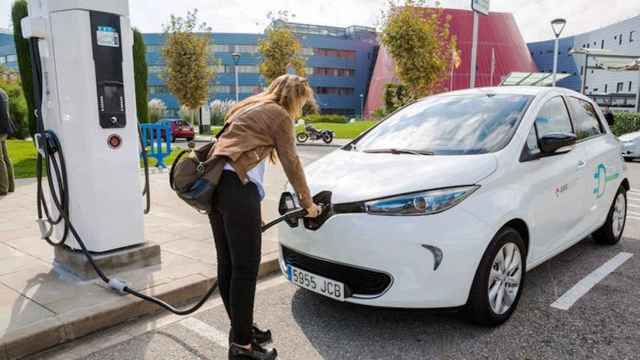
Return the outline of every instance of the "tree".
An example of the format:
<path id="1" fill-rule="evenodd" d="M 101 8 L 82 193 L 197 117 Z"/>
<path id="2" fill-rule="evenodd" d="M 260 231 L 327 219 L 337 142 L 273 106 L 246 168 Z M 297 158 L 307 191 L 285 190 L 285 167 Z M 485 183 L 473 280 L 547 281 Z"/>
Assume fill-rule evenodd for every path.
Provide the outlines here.
<path id="1" fill-rule="evenodd" d="M 155 122 L 162 118 L 165 114 L 166 110 L 166 106 L 164 102 L 160 99 L 154 98 L 148 102 L 148 116 L 150 122 Z"/>
<path id="2" fill-rule="evenodd" d="M 390 0 L 388 9 L 382 14 L 382 23 L 381 42 L 394 60 L 396 67 L 396 72 L 400 80 L 407 88 L 411 99 L 416 99 L 442 90 L 444 81 L 453 56 L 456 52 L 456 37 L 450 33 L 450 16 L 445 17 L 441 9 L 424 7 L 425 0 L 404 0 L 402 4 L 394 0 Z"/>
<path id="3" fill-rule="evenodd" d="M 162 54 L 166 64 L 163 76 L 169 90 L 178 100 L 181 104 L 187 107 L 192 112 L 207 102 L 209 81 L 213 79 L 215 72 L 208 66 L 209 58 L 210 28 L 204 23 L 198 23 L 197 16 L 197 8 L 192 11 L 188 11 L 185 18 L 171 15 L 168 24 L 164 25 L 164 30 L 166 37 L 166 42 L 162 50 Z"/>
<path id="4" fill-rule="evenodd" d="M 145 123 L 149 121 L 147 102 L 147 83 L 148 71 L 146 59 L 146 48 L 142 34 L 135 28 L 133 31 L 134 38 L 133 47 L 133 60 L 135 84 L 136 104 L 138 121 L 141 123 Z"/>
<path id="5" fill-rule="evenodd" d="M 390 83 L 385 85 L 384 99 L 385 107 L 384 111 L 387 113 L 391 113 L 408 103 L 411 99 L 406 85 L 402 84 L 394 84 Z"/>
<path id="6" fill-rule="evenodd" d="M 12 10 L 13 36 L 17 55 L 22 88 L 26 103 L 28 117 L 27 120 L 29 133 L 33 135 L 36 130 L 36 122 L 34 108 L 35 101 L 33 97 L 33 79 L 28 39 L 22 38 L 21 19 L 28 16 L 27 4 L 27 0 L 17 0 L 13 3 Z"/>
<path id="7" fill-rule="evenodd" d="M 260 73 L 269 85 L 277 77 L 287 73 L 289 66 L 293 68 L 298 76 L 306 76 L 305 71 L 305 59 L 299 54 L 302 48 L 301 44 L 290 29 L 286 26 L 286 22 L 281 20 L 273 20 L 265 31 L 265 38 L 258 43 L 258 50 L 262 57 L 262 62 L 260 65 Z"/>

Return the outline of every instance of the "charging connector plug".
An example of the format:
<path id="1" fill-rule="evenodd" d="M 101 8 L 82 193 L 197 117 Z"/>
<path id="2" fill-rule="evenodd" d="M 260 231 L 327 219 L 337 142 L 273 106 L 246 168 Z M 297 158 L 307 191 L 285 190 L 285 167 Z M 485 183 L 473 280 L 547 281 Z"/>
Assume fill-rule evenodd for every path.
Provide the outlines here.
<path id="1" fill-rule="evenodd" d="M 127 283 L 126 281 L 114 278 L 111 278 L 109 282 L 109 286 L 115 291 L 122 295 L 126 295 L 125 288 L 127 287 Z"/>

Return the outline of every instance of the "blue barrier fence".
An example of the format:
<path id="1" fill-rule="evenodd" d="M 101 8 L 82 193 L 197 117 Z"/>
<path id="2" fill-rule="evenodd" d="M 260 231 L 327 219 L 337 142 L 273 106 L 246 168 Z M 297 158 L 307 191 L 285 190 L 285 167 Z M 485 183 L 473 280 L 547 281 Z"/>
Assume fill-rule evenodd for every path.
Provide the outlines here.
<path id="1" fill-rule="evenodd" d="M 166 165 L 163 159 L 171 154 L 172 150 L 171 128 L 169 124 L 146 123 L 144 124 L 138 124 L 141 132 L 142 144 L 143 148 L 148 148 L 147 153 L 149 157 L 154 157 L 156 160 L 156 167 L 162 168 L 166 168 Z"/>

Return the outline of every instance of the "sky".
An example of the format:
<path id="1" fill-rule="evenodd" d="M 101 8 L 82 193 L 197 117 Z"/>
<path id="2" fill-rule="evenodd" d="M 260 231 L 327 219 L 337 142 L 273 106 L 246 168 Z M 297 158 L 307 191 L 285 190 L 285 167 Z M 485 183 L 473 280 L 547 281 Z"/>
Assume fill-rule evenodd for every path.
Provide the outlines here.
<path id="1" fill-rule="evenodd" d="M 289 20 L 306 23 L 339 26 L 359 25 L 375 26 L 379 23 L 380 11 L 389 0 L 200 0 L 129 0 L 132 23 L 144 32 L 160 32 L 170 14 L 184 15 L 188 9 L 199 8 L 199 18 L 209 24 L 215 32 L 241 32 L 258 33 L 262 31 L 267 23 L 267 13 L 271 11 L 286 10 L 295 15 Z M 491 11 L 512 12 L 526 42 L 545 40 L 553 37 L 549 23 L 553 18 L 560 17 L 567 19 L 567 26 L 562 36 L 568 36 L 599 28 L 640 14 L 640 0 L 609 0 L 605 1 L 587 0 L 491 0 Z M 13 0 L 0 0 L 0 28 L 8 28 L 10 21 L 10 5 Z M 470 0 L 440 0 L 441 6 L 445 7 L 466 9 L 470 8 Z"/>

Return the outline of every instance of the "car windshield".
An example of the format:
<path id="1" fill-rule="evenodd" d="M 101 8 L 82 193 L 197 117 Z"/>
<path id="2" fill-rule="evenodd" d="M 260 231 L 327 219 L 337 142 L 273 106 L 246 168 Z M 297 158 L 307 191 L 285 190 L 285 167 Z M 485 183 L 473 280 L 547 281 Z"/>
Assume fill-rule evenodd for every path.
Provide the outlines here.
<path id="1" fill-rule="evenodd" d="M 447 95 L 431 97 L 408 106 L 390 117 L 357 141 L 354 147 L 357 151 L 372 152 L 406 153 L 411 151 L 432 155 L 455 155 L 488 153 L 498 151 L 509 143 L 532 96 L 509 94 L 474 94 L 472 95 Z"/>

